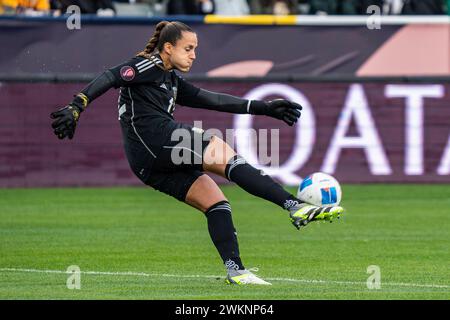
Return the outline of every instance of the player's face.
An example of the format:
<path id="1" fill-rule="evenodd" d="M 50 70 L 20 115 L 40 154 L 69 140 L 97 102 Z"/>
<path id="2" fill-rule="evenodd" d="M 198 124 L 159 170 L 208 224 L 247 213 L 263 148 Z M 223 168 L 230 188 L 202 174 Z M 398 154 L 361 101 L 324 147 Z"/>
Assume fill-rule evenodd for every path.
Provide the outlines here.
<path id="1" fill-rule="evenodd" d="M 177 41 L 176 45 L 171 47 L 170 62 L 173 67 L 174 68 L 183 72 L 188 72 L 192 66 L 193 63 L 196 58 L 196 54 L 195 51 L 198 45 L 197 37 L 195 33 L 183 31 L 182 34 L 182 38 Z"/>

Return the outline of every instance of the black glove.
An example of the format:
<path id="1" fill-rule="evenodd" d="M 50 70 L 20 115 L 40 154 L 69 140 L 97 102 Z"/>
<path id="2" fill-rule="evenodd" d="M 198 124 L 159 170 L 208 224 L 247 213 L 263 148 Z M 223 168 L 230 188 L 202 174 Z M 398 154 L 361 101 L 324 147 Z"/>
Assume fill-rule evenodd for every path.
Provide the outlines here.
<path id="1" fill-rule="evenodd" d="M 51 118 L 56 120 L 52 122 L 52 127 L 56 136 L 60 139 L 64 139 L 66 137 L 72 139 L 74 135 L 78 119 L 82 109 L 78 108 L 77 106 L 71 105 L 67 105 L 66 107 L 62 108 L 55 112 L 51 113 Z"/>
<path id="2" fill-rule="evenodd" d="M 67 137 L 71 140 L 73 138 L 78 120 L 81 113 L 87 105 L 88 101 L 86 96 L 82 94 L 78 94 L 72 102 L 68 105 L 62 108 L 55 112 L 51 113 L 50 117 L 57 120 L 52 122 L 52 127 L 56 136 L 60 139 Z"/>
<path id="3" fill-rule="evenodd" d="M 302 106 L 294 102 L 289 101 L 284 99 L 278 99 L 271 101 L 267 102 L 261 101 L 251 101 L 250 112 L 251 114 L 262 115 L 266 115 L 277 119 L 282 120 L 290 126 L 294 125 L 298 119 L 301 115 L 300 110 L 302 110 Z"/>

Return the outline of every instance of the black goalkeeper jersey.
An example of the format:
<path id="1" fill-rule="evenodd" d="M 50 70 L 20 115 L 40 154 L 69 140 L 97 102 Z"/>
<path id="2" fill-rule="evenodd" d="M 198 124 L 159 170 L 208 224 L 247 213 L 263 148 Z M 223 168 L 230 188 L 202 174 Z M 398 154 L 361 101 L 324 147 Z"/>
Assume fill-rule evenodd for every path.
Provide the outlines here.
<path id="1" fill-rule="evenodd" d="M 263 103 L 240 98 L 225 94 L 211 92 L 194 86 L 186 81 L 173 70 L 166 70 L 159 54 L 154 54 L 150 58 L 134 57 L 124 63 L 109 69 L 88 84 L 81 92 L 91 102 L 111 88 L 120 88 L 118 103 L 119 118 L 125 140 L 137 141 L 156 157 L 154 150 L 161 149 L 162 145 L 169 140 L 175 129 L 187 126 L 176 122 L 173 117 L 176 104 L 194 108 L 200 108 L 235 113 L 252 113 L 252 108 L 259 109 Z"/>
<path id="2" fill-rule="evenodd" d="M 125 138 L 130 139 L 137 138 L 154 153 L 167 141 L 174 130 L 181 126 L 174 120 L 173 115 L 176 103 L 183 105 L 190 104 L 184 100 L 196 97 L 200 89 L 187 82 L 176 74 L 175 70 L 166 71 L 159 55 L 154 55 L 149 58 L 135 57 L 109 70 L 113 75 L 115 80 L 114 87 L 120 89 L 118 104 L 119 117 Z"/>
<path id="3" fill-rule="evenodd" d="M 143 119 L 147 120 L 161 118 L 173 120 L 173 114 L 176 102 L 183 105 L 186 97 L 195 97 L 200 89 L 185 81 L 172 70 L 170 71 L 165 70 L 163 63 L 157 54 L 148 59 L 140 57 L 135 57 L 122 64 L 110 69 L 115 78 L 115 87 L 120 89 L 120 94 L 118 102 L 119 114 L 119 118 L 127 123 Z"/>

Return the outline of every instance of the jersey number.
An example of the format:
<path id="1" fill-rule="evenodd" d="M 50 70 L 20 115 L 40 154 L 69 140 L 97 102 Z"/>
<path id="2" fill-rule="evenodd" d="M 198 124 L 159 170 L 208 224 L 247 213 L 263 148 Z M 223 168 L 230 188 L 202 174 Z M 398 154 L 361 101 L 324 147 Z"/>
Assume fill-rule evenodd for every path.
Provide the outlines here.
<path id="1" fill-rule="evenodd" d="M 175 106 L 175 102 L 174 98 L 171 98 L 169 101 L 169 106 L 167 110 L 168 113 L 171 114 L 174 112 Z"/>

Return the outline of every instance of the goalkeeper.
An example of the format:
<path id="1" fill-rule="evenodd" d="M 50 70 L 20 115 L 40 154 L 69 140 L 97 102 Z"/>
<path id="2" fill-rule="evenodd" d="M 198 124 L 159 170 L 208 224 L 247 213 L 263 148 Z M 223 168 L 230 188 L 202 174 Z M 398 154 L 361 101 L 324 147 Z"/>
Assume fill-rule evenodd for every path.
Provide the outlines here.
<path id="1" fill-rule="evenodd" d="M 296 103 L 281 99 L 267 102 L 243 99 L 229 95 L 211 92 L 194 86 L 179 76 L 175 71 L 188 72 L 196 58 L 197 38 L 196 33 L 184 23 L 163 21 L 157 24 L 155 31 L 144 50 L 128 61 L 104 72 L 91 82 L 65 107 L 51 114 L 54 133 L 60 139 L 73 138 L 80 115 L 91 102 L 111 88 L 120 88 L 118 107 L 125 152 L 132 171 L 143 183 L 171 196 L 196 208 L 205 214 L 210 236 L 222 259 L 227 271 L 227 282 L 233 284 L 270 284 L 245 269 L 240 257 L 237 236 L 232 220 L 230 204 L 216 183 L 204 172 L 215 173 L 235 183 L 248 192 L 278 205 L 289 212 L 291 221 L 298 229 L 312 221 L 333 219 L 342 213 L 343 209 L 337 206 L 317 207 L 302 202 L 286 191 L 269 177 L 249 164 L 221 139 L 215 136 L 205 140 L 202 130 L 175 121 L 173 117 L 175 103 L 189 107 L 241 114 L 266 115 L 283 121 L 292 127 L 300 116 L 302 107 Z M 171 135 L 179 128 L 188 132 L 192 143 L 199 138 L 202 142 L 201 152 L 183 147 L 190 160 L 180 164 L 172 158 L 174 148 L 179 148 L 180 141 Z"/>

